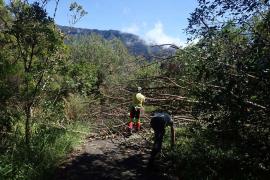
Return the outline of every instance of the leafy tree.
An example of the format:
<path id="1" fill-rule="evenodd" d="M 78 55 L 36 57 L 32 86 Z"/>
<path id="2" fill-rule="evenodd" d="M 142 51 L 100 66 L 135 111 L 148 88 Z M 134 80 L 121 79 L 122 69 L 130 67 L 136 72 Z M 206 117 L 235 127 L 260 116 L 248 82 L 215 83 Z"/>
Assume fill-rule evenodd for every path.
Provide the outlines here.
<path id="1" fill-rule="evenodd" d="M 90 36 L 85 36 L 77 37 L 70 41 L 70 58 L 71 62 L 76 63 L 76 66 L 80 66 L 81 72 L 75 70 L 75 66 L 71 69 L 69 77 L 72 77 L 76 84 L 80 85 L 84 90 L 88 94 L 96 89 L 98 92 L 101 86 L 107 84 L 108 86 L 114 82 L 115 84 L 121 80 L 125 79 L 125 76 L 128 75 L 128 70 L 124 65 L 131 63 L 133 59 L 128 53 L 127 49 L 124 46 L 119 40 L 115 40 L 107 41 L 96 35 L 92 35 Z M 77 81 L 80 81 L 75 77 L 86 78 L 81 83 Z M 84 69 L 86 70 L 82 70 L 83 67 L 88 67 Z"/>
<path id="2" fill-rule="evenodd" d="M 0 56 L 0 95 L 1 93 L 0 100 L 0 131 L 4 133 L 7 130 L 11 130 L 12 124 L 14 120 L 12 117 L 16 114 L 14 111 L 15 109 L 12 103 L 10 102 L 18 89 L 18 83 L 19 79 L 17 75 L 17 72 L 19 68 L 18 66 L 14 65 L 15 60 L 17 56 L 13 49 L 14 38 L 7 33 L 6 32 L 11 24 L 11 17 L 8 11 L 5 7 L 3 1 L 0 1 L 0 38 L 0 45 L 1 49 Z"/>
<path id="3" fill-rule="evenodd" d="M 71 17 L 70 22 L 69 20 L 70 26 L 71 26 L 77 23 L 83 16 L 87 15 L 87 13 L 83 8 L 81 5 L 77 4 L 77 2 L 74 2 L 70 4 L 70 6 L 69 10 L 72 14 L 69 16 Z"/>
<path id="4" fill-rule="evenodd" d="M 227 1 L 219 0 L 198 0 L 198 6 L 191 15 L 189 19 L 189 25 L 187 29 L 187 33 L 196 34 L 197 37 L 203 36 L 205 37 L 213 33 L 217 30 L 223 29 L 223 28 L 229 20 L 234 24 L 236 24 L 240 26 L 245 25 L 249 25 L 249 21 L 254 17 L 259 17 L 265 19 L 268 11 L 269 5 L 269 0 L 244 0 L 246 1 L 238 0 L 225 0 Z M 250 26 L 251 29 L 254 26 Z"/>
<path id="5" fill-rule="evenodd" d="M 188 32 L 200 39 L 198 44 L 193 46 L 193 56 L 189 54 L 193 59 L 191 62 L 187 57 L 190 47 L 178 51 L 178 59 L 181 64 L 185 64 L 183 70 L 184 74 L 180 74 L 179 83 L 191 81 L 188 93 L 198 101 L 193 107 L 193 112 L 196 117 L 204 121 L 206 126 L 214 133 L 217 140 L 216 144 L 224 147 L 233 146 L 246 156 L 240 156 L 238 170 L 244 176 L 249 176 L 251 173 L 257 177 L 265 177 L 269 168 L 268 162 L 270 145 L 267 139 L 269 136 L 269 79 L 269 61 L 269 2 L 252 0 L 248 1 L 221 1 L 217 0 L 211 1 L 199 0 L 199 6 L 192 14 L 189 23 Z M 247 169 L 252 169 L 248 172 L 243 172 Z M 241 171 L 239 166 L 245 170 Z"/>
<path id="6" fill-rule="evenodd" d="M 30 144 L 31 124 L 31 112 L 33 107 L 36 102 L 37 98 L 41 91 L 49 72 L 57 61 L 54 57 L 54 53 L 61 47 L 63 42 L 59 32 L 55 28 L 53 21 L 47 14 L 42 7 L 40 7 L 38 3 L 29 4 L 18 1 L 16 1 L 11 4 L 10 12 L 13 18 L 12 26 L 9 29 L 9 34 L 15 38 L 17 54 L 16 64 L 20 65 L 22 67 L 21 71 L 22 71 L 21 77 L 22 83 L 20 86 L 21 99 L 26 118 L 25 123 L 25 138 L 26 144 Z"/>

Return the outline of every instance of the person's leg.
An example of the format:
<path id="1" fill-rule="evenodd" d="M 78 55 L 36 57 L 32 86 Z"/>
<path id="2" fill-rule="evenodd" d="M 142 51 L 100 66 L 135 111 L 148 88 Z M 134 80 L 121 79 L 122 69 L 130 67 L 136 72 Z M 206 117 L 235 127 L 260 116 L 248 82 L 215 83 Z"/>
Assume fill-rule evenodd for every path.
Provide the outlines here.
<path id="1" fill-rule="evenodd" d="M 161 150 L 162 144 L 164 133 L 162 132 L 157 132 L 156 134 L 155 132 L 154 144 L 152 149 L 151 156 L 152 157 L 154 158 Z"/>
<path id="2" fill-rule="evenodd" d="M 158 153 L 160 153 L 161 152 L 163 137 L 165 133 L 165 130 L 161 130 L 159 129 L 157 130 L 153 130 L 155 131 L 154 142 L 153 147 L 152 149 L 149 163 L 150 165 L 154 163 L 153 162 Z"/>
<path id="3" fill-rule="evenodd" d="M 128 126 L 129 130 L 132 130 L 133 128 L 133 120 L 135 116 L 135 108 L 133 107 L 131 107 L 130 112 L 130 120 Z"/>
<path id="4" fill-rule="evenodd" d="M 137 131 L 139 131 L 141 127 L 140 118 L 140 109 L 139 108 L 135 110 L 135 123 Z"/>

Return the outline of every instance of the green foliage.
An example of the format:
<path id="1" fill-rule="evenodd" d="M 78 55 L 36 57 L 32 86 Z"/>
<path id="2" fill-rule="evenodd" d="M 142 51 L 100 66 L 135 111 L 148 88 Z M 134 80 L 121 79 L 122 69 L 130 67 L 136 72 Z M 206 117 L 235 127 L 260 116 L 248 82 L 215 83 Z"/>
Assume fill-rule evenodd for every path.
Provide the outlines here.
<path id="1" fill-rule="evenodd" d="M 156 63 L 152 64 L 146 63 L 148 62 L 144 62 L 142 63 L 141 63 L 139 67 L 133 72 L 135 77 L 140 78 L 148 78 L 153 76 L 157 76 L 160 75 L 160 65 Z"/>
<path id="2" fill-rule="evenodd" d="M 99 94 L 101 89 L 102 88 L 106 89 L 114 83 L 118 83 L 121 81 L 126 80 L 127 77 L 130 76 L 128 67 L 130 66 L 133 59 L 133 57 L 128 54 L 127 50 L 122 43 L 118 40 L 114 39 L 110 41 L 107 41 L 96 35 L 89 36 L 81 36 L 72 38 L 68 42 L 70 49 L 70 56 L 68 62 L 69 66 L 64 66 L 62 70 L 61 70 L 64 74 L 63 78 L 64 78 L 63 86 L 71 92 L 79 92 L 84 94 L 89 95 L 93 93 Z"/>
<path id="3" fill-rule="evenodd" d="M 1 138 L 0 145 L 1 158 L 0 163 L 0 179 L 48 179 L 61 159 L 65 157 L 84 137 L 88 132 L 88 122 L 93 122 L 89 115 L 97 110 L 105 102 L 102 98 L 104 94 L 110 92 L 115 84 L 125 81 L 131 76 L 129 67 L 133 68 L 134 57 L 129 54 L 126 48 L 120 40 L 114 39 L 107 41 L 95 35 L 66 39 L 66 45 L 64 45 L 63 36 L 40 4 L 36 3 L 31 4 L 21 1 L 14 1 L 8 6 L 0 6 L 1 19 L 0 43 L 3 49 L 0 53 L 0 91 L 1 95 L 0 114 L 0 133 Z M 72 11 L 79 13 L 81 18 L 84 13 L 81 6 L 73 4 Z"/>
<path id="4" fill-rule="evenodd" d="M 229 7 L 226 1 L 199 1 L 199 6 L 192 15 L 188 31 L 195 37 L 200 37 L 198 43 L 178 50 L 175 59 L 163 66 L 165 75 L 174 78 L 178 85 L 182 87 L 181 94 L 195 100 L 192 106 L 192 113 L 205 129 L 185 130 L 178 134 L 178 144 L 176 150 L 172 156 L 180 159 L 176 163 L 182 171 L 179 175 L 183 177 L 219 179 L 265 179 L 269 173 L 270 168 L 268 163 L 270 146 L 269 141 L 269 98 L 270 86 L 269 42 L 269 10 L 263 2 L 256 1 L 228 1 L 233 5 Z M 237 18 L 220 23 L 220 19 L 225 20 L 227 13 L 238 13 Z M 175 66 L 181 67 L 174 73 L 167 73 Z M 179 106 L 175 102 L 173 106 Z"/>
<path id="5" fill-rule="evenodd" d="M 88 14 L 83 8 L 84 7 L 78 4 L 76 3 L 78 2 L 74 2 L 70 4 L 69 12 L 70 11 L 72 13 L 70 21 L 70 25 L 74 25 L 75 24 L 84 16 Z"/>
<path id="6" fill-rule="evenodd" d="M 13 141 L 12 148 L 4 154 L 1 155 L 0 168 L 0 178 L 3 179 L 41 179 L 39 178 L 47 179 L 52 177 L 54 169 L 57 165 L 59 161 L 66 157 L 67 153 L 68 153 L 81 142 L 85 134 L 89 133 L 88 124 L 76 123 L 77 124 L 73 124 L 69 125 L 64 128 L 60 126 L 52 126 L 44 124 L 35 124 L 33 130 L 34 132 L 32 137 L 31 152 L 29 152 L 23 140 L 23 131 L 19 129 L 14 136 L 10 137 Z M 30 159 L 28 153 L 32 154 Z"/>
<path id="7" fill-rule="evenodd" d="M 15 107 L 11 105 L 9 107 L 9 102 L 18 89 L 18 85 L 19 81 L 18 75 L 20 72 L 20 66 L 14 64 L 14 58 L 16 57 L 16 53 L 13 50 L 15 41 L 13 37 L 9 35 L 6 31 L 11 22 L 11 18 L 8 11 L 5 7 L 2 1 L 0 3 L 0 12 L 1 16 L 0 21 L 0 45 L 1 49 L 0 54 L 0 107 L 0 131 L 5 132 L 10 129 L 15 120 L 16 119 L 10 116 L 16 116 Z"/>
<path id="8" fill-rule="evenodd" d="M 127 91 L 141 85 L 151 99 L 145 111 L 151 111 L 160 107 L 172 110 L 176 113 L 191 111 L 201 126 L 190 126 L 177 130 L 177 141 L 175 149 L 170 155 L 176 164 L 179 177 L 191 179 L 225 179 L 264 178 L 269 171 L 269 121 L 270 97 L 269 44 L 270 40 L 269 31 L 270 17 L 268 1 L 243 1 L 199 0 L 199 6 L 190 17 L 188 32 L 199 38 L 199 42 L 177 50 L 174 58 L 165 61 L 149 63 L 143 57 L 140 61 L 129 54 L 127 49 L 120 40 L 114 39 L 106 40 L 96 35 L 68 37 L 63 45 L 63 36 L 56 28 L 53 21 L 38 3 L 29 4 L 22 1 L 13 1 L 10 6 L 5 6 L 0 0 L 0 102 L 0 129 L 1 133 L 0 150 L 1 154 L 0 167 L 0 179 L 22 179 L 37 178 L 50 173 L 50 169 L 84 136 L 76 131 L 89 131 L 81 127 L 81 120 L 88 120 L 91 113 L 107 111 L 120 111 L 124 114 L 127 110 L 120 105 L 127 106 Z M 86 14 L 81 5 L 74 3 L 70 7 L 76 21 Z M 108 117 L 106 124 L 113 126 L 116 120 Z M 168 134 L 164 145 L 169 147 Z M 24 135 L 27 140 L 27 147 L 23 140 Z M 103 36 L 112 37 L 109 32 Z"/>
<path id="9" fill-rule="evenodd" d="M 176 129 L 176 136 L 177 142 L 173 151 L 170 150 L 170 137 L 169 133 L 166 133 L 164 147 L 165 145 L 165 150 L 168 154 L 170 159 L 176 166 L 175 172 L 180 178 L 187 179 L 263 179 L 267 177 L 267 173 L 261 170 L 256 167 L 256 162 L 252 162 L 249 158 L 247 154 L 243 154 L 243 152 L 234 145 L 225 145 L 219 146 L 220 140 L 216 138 L 212 132 L 208 130 L 200 128 L 197 125 L 192 127 L 184 127 Z M 252 163 L 247 165 L 247 162 Z"/>
<path id="10" fill-rule="evenodd" d="M 25 116 L 25 139 L 27 144 L 29 144 L 31 132 L 31 114 L 34 104 L 38 102 L 37 98 L 41 93 L 43 88 L 46 84 L 47 79 L 57 61 L 56 55 L 63 46 L 63 41 L 60 33 L 56 29 L 52 19 L 47 14 L 45 10 L 36 1 L 32 4 L 28 4 L 28 2 L 16 1 L 12 1 L 9 6 L 1 6 L 1 12 L 5 15 L 1 20 L 3 23 L 3 31 L 1 31 L 1 40 L 3 43 L 4 50 L 1 55 L 1 60 L 6 69 L 2 75 L 1 80 L 4 79 L 7 83 L 8 86 L 2 88 L 7 90 L 12 89 L 9 93 L 9 98 L 5 100 L 8 103 L 13 104 L 18 103 L 17 109 L 22 108 Z M 13 85 L 16 88 L 12 88 Z M 11 107 L 7 105 L 6 107 Z"/>
<path id="11" fill-rule="evenodd" d="M 66 119 L 69 121 L 77 121 L 82 120 L 86 117 L 87 117 L 89 109 L 88 108 L 88 104 L 89 98 L 86 97 L 81 95 L 76 95 L 70 94 L 69 97 L 65 98 L 64 99 L 64 108 Z"/>
<path id="12" fill-rule="evenodd" d="M 150 88 L 152 94 L 163 97 L 164 104 L 161 102 L 154 104 L 163 108 L 173 110 L 175 115 L 180 112 L 190 111 L 201 127 L 195 129 L 192 123 L 185 128 L 177 130 L 177 145 L 175 151 L 170 154 L 177 165 L 177 171 L 180 177 L 186 179 L 265 179 L 269 175 L 270 169 L 268 161 L 270 156 L 269 131 L 270 124 L 269 113 L 270 72 L 269 26 L 270 15 L 269 10 L 269 1 L 222 1 L 218 0 L 210 1 L 199 0 L 199 7 L 192 13 L 187 31 L 195 38 L 199 38 L 198 42 L 177 50 L 175 57 L 161 63 L 160 68 L 160 78 L 155 82 L 157 75 L 147 76 L 160 93 L 156 93 Z M 165 142 L 165 146 L 170 146 L 168 138 Z M 183 99 L 177 102 L 178 98 Z M 171 87 L 162 87 L 168 85 Z"/>
<path id="13" fill-rule="evenodd" d="M 60 72 L 65 66 L 66 55 L 67 50 L 64 44 L 62 34 L 57 30 L 53 21 L 47 14 L 45 10 L 37 3 L 29 4 L 25 1 L 14 1 L 9 5 L 4 5 L 3 1 L 0 1 L 0 45 L 1 49 L 0 56 L 0 149 L 1 156 L 0 165 L 0 179 L 32 179 L 49 178 L 58 162 L 70 152 L 74 146 L 81 141 L 88 132 L 88 125 L 85 125 L 81 122 L 66 123 L 66 113 L 64 110 L 65 104 L 58 92 L 63 88 L 57 79 L 64 79 Z M 76 65 L 73 70 L 80 73 L 79 76 L 88 71 L 87 67 Z M 83 77 L 78 77 L 79 81 Z M 83 80 L 87 81 L 92 78 Z M 84 113 L 80 111 L 76 113 Z"/>

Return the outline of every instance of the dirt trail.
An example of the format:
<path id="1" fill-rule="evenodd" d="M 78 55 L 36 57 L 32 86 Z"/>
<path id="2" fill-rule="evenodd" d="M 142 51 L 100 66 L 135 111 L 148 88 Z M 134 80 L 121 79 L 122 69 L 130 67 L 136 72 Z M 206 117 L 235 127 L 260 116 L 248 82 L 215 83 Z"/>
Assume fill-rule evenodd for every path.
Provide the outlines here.
<path id="1" fill-rule="evenodd" d="M 90 140 L 85 143 L 81 149 L 71 155 L 71 157 L 57 169 L 54 179 L 57 180 L 98 180 L 103 179 L 114 180 L 119 179 L 124 180 L 128 179 L 135 180 L 143 180 L 150 179 L 161 180 L 178 179 L 167 174 L 168 165 L 164 163 L 151 169 L 147 168 L 148 161 L 150 152 L 150 144 L 145 140 L 138 134 L 134 134 L 126 139 L 127 138 L 100 139 Z"/>

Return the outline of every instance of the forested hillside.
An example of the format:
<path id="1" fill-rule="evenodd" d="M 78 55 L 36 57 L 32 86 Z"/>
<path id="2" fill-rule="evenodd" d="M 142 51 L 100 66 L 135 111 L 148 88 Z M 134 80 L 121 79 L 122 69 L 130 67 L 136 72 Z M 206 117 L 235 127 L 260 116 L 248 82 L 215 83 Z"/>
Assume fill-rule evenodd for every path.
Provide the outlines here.
<path id="1" fill-rule="evenodd" d="M 172 150 L 169 145 L 170 141 L 168 130 L 165 135 L 162 154 L 158 161 L 171 179 L 269 179 L 270 175 L 270 97 L 270 3 L 266 0 L 226 0 L 198 0 L 199 4 L 188 20 L 189 24 L 186 30 L 191 40 L 198 39 L 198 43 L 183 48 L 173 46 L 175 53 L 168 56 L 155 54 L 151 61 L 147 61 L 155 50 L 151 50 L 135 36 L 128 34 L 122 34 L 117 31 L 102 31 L 71 33 L 77 29 L 57 26 L 53 17 L 49 17 L 45 9 L 47 1 L 36 1 L 32 4 L 25 1 L 12 1 L 9 5 L 0 0 L 0 170 L 0 179 L 50 179 L 57 176 L 54 172 L 71 152 L 85 142 L 87 138 L 94 136 L 100 138 L 111 138 L 112 142 L 120 137 L 127 143 L 125 134 L 129 117 L 129 107 L 132 102 L 132 95 L 139 85 L 143 89 L 142 93 L 146 96 L 145 113 L 142 118 L 143 126 L 139 141 L 145 141 L 152 145 L 152 133 L 149 126 L 150 113 L 156 110 L 166 111 L 172 114 L 174 120 L 176 135 L 176 144 Z M 141 148 L 148 152 L 147 147 L 136 143 L 137 150 Z M 82 6 L 75 5 L 71 10 L 82 11 Z M 146 174 L 148 170 L 139 168 L 140 172 Z M 88 172 L 95 167 L 86 167 Z M 133 46 L 127 46 L 130 40 Z M 136 165 L 137 160 L 130 161 Z M 146 57 L 139 56 L 142 52 Z M 89 147 L 95 146 L 90 143 Z"/>
<path id="2" fill-rule="evenodd" d="M 127 47 L 129 52 L 133 55 L 137 56 L 141 56 L 150 61 L 158 57 L 160 58 L 169 56 L 174 54 L 175 53 L 175 49 L 169 47 L 159 46 L 158 46 L 154 44 L 147 44 L 146 42 L 136 35 L 128 33 L 124 33 L 116 30 L 104 30 L 90 29 L 78 28 L 63 26 L 58 26 L 61 31 L 66 34 L 71 36 L 92 35 L 90 34 L 98 35 L 102 37 L 107 40 L 111 40 L 115 38 L 121 40 L 122 43 Z"/>

